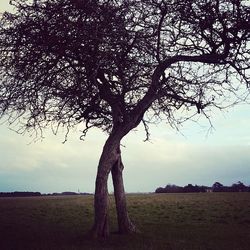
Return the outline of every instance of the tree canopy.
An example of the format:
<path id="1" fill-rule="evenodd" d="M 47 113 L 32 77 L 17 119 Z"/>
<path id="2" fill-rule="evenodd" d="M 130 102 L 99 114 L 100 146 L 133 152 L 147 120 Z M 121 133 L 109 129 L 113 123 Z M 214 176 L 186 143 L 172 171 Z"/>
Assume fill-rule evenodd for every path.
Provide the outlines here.
<path id="1" fill-rule="evenodd" d="M 56 127 L 61 125 L 69 128 L 81 122 L 87 122 L 87 127 L 95 126 L 110 132 L 113 126 L 133 120 L 135 126 L 143 120 L 146 127 L 148 122 L 163 116 L 173 125 L 197 112 L 205 112 L 212 106 L 220 108 L 246 98 L 244 91 L 237 92 L 243 84 L 249 86 L 249 76 L 247 72 L 250 66 L 249 55 L 249 7 L 246 1 L 236 0 L 203 0 L 197 1 L 157 0 L 145 1 L 129 0 L 123 1 L 95 0 L 64 0 L 60 1 L 42 0 L 31 3 L 28 1 L 16 0 L 11 3 L 17 8 L 14 14 L 4 12 L 0 22 L 0 72 L 1 76 L 0 95 L 0 115 L 8 114 L 10 123 L 21 118 L 24 130 L 41 129 L 50 123 Z M 181 116 L 175 116 L 177 110 L 181 110 Z M 149 115 L 145 118 L 144 114 L 147 110 Z"/>

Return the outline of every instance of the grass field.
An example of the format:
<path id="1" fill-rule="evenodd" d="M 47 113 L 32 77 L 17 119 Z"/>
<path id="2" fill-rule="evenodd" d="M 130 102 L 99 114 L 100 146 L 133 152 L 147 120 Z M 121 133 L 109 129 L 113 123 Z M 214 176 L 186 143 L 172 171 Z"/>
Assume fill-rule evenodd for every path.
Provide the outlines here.
<path id="1" fill-rule="evenodd" d="M 137 235 L 123 236 L 115 234 L 116 227 L 114 198 L 110 195 L 110 217 L 112 234 L 107 241 L 93 241 L 85 236 L 93 221 L 93 196 L 36 197 L 30 198 L 0 198 L 0 250 L 29 249 L 126 249 L 131 249 L 202 250 L 250 250 L 250 193 L 199 193 L 197 194 L 163 194 L 127 195 L 129 213 L 141 232 Z"/>

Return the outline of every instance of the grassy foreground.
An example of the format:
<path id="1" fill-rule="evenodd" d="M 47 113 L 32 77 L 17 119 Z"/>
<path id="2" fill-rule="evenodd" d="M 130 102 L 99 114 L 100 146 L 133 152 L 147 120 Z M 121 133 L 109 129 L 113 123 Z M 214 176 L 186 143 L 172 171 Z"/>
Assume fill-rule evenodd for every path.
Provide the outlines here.
<path id="1" fill-rule="evenodd" d="M 199 193 L 197 194 L 163 194 L 127 195 L 128 206 L 131 217 L 141 231 L 138 235 L 123 236 L 112 233 L 109 239 L 105 241 L 93 241 L 85 235 L 93 221 L 93 196 L 36 197 L 30 198 L 0 198 L 0 250 L 22 249 L 134 249 L 199 250 L 205 249 L 210 250 L 246 250 L 250 249 L 250 193 Z M 110 196 L 110 210 L 111 231 L 116 232 L 114 197 Z"/>

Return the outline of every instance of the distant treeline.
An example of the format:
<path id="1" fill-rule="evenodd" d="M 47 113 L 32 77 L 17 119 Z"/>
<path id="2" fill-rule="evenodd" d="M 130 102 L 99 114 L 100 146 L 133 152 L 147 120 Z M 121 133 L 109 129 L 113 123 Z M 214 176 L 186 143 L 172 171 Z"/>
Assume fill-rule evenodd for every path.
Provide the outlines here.
<path id="1" fill-rule="evenodd" d="M 0 197 L 24 197 L 37 196 L 41 196 L 41 193 L 39 192 L 21 192 L 15 191 L 17 192 L 2 192 L 0 193 Z"/>
<path id="2" fill-rule="evenodd" d="M 68 195 L 91 195 L 91 193 L 80 193 L 72 192 L 66 191 L 68 192 L 56 193 L 52 193 L 44 194 L 42 195 L 51 196 L 49 195 L 53 196 Z"/>
<path id="3" fill-rule="evenodd" d="M 240 182 L 235 183 L 230 186 L 225 186 L 219 182 L 215 182 L 211 187 L 207 186 L 201 186 L 189 184 L 183 187 L 182 186 L 178 186 L 173 184 L 169 184 L 164 187 L 158 187 L 155 191 L 155 193 L 185 193 L 204 192 L 250 192 L 250 186 L 247 186 L 243 183 L 239 181 Z"/>
<path id="4" fill-rule="evenodd" d="M 42 194 L 39 192 L 22 192 L 16 191 L 14 192 L 0 192 L 0 197 L 26 197 L 43 196 L 53 196 L 74 195 L 88 195 L 91 193 L 82 193 L 70 192 L 54 193 Z"/>

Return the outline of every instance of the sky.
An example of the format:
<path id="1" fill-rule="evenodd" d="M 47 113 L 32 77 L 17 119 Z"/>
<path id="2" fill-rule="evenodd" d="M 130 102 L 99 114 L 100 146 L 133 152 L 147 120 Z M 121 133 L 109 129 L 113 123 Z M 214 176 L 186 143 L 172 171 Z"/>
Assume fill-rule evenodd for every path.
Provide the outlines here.
<path id="1" fill-rule="evenodd" d="M 223 112 L 214 111 L 212 119 L 214 129 L 210 131 L 210 125 L 207 121 L 203 121 L 199 124 L 188 122 L 181 127 L 179 133 L 163 122 L 150 128 L 151 138 L 150 142 L 144 142 L 145 134 L 141 125 L 122 140 L 122 154 L 125 167 L 124 172 L 124 180 L 126 192 L 154 192 L 156 188 L 167 184 L 186 185 L 190 183 L 194 184 L 211 186 L 214 182 L 218 181 L 225 185 L 230 185 L 240 180 L 250 186 L 250 105 L 240 105 Z M 107 135 L 96 129 L 91 130 L 83 142 L 79 139 L 81 135 L 79 127 L 70 133 L 68 141 L 63 145 L 64 134 L 60 133 L 56 136 L 49 130 L 44 132 L 45 139 L 34 143 L 28 135 L 19 135 L 8 128 L 6 124 L 0 124 L 0 192 L 25 191 L 38 191 L 42 193 L 48 193 L 68 191 L 93 193 L 98 162 Z M 10 10 L 8 4 L 9 0 L 0 0 L 0 10 Z M 109 192 L 113 191 L 111 180 L 109 180 Z"/>

